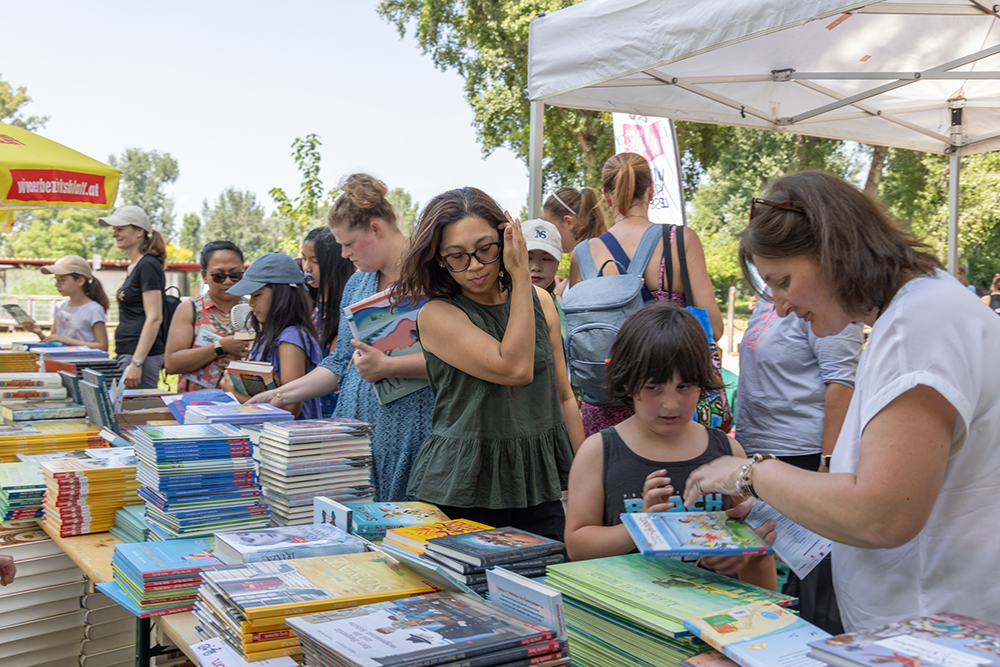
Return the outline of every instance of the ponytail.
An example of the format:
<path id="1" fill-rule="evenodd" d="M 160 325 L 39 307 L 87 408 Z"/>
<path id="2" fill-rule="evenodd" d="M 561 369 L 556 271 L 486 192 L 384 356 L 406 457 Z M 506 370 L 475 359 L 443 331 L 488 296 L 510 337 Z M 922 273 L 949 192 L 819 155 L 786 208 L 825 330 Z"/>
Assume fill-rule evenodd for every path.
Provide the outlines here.
<path id="1" fill-rule="evenodd" d="M 627 217 L 629 208 L 642 197 L 652 182 L 652 178 L 648 162 L 638 154 L 625 152 L 615 155 L 606 162 L 603 169 L 602 178 L 603 189 L 611 195 L 613 212 Z"/>
<path id="2" fill-rule="evenodd" d="M 163 238 L 158 231 L 152 230 L 146 234 L 145 238 L 140 248 L 141 252 L 152 256 L 159 261 L 164 268 L 166 267 L 166 260 L 167 256 L 166 249 L 166 244 Z"/>
<path id="3" fill-rule="evenodd" d="M 95 276 L 86 280 L 83 287 L 84 293 L 88 298 L 100 304 L 106 314 L 109 308 L 109 301 L 101 283 Z M 83 277 L 76 274 L 72 274 L 76 277 Z"/>
<path id="4" fill-rule="evenodd" d="M 563 187 L 558 189 L 547 198 L 543 206 L 543 217 L 550 221 L 561 220 L 568 214 L 576 219 L 572 227 L 575 243 L 599 236 L 607 231 L 604 213 L 600 206 L 600 194 L 592 188 L 584 187 L 579 190 L 569 187 Z"/>

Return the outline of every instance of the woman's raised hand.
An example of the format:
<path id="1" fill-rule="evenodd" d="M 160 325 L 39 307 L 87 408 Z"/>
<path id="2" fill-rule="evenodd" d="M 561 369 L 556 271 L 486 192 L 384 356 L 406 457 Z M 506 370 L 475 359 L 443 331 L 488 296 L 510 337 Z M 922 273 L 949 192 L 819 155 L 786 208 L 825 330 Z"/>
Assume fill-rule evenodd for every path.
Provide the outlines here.
<path id="1" fill-rule="evenodd" d="M 528 265 L 528 253 L 525 240 L 522 233 L 520 221 L 512 217 L 506 210 L 504 214 L 508 222 L 503 229 L 503 256 L 505 269 L 514 281 L 522 279 L 530 283 L 530 275 Z"/>

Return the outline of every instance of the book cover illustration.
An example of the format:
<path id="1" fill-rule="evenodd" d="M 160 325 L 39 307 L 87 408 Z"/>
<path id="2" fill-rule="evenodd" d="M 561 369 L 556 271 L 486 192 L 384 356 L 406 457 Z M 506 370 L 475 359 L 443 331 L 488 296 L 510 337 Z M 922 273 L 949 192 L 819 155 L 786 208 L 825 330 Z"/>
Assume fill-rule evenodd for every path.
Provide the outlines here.
<path id="1" fill-rule="evenodd" d="M 542 642 L 552 637 L 550 632 L 527 623 L 510 613 L 490 605 L 479 598 L 463 594 L 438 593 L 429 595 L 292 618 L 287 622 L 303 640 L 303 647 L 308 649 L 311 640 L 337 655 L 349 656 L 352 663 L 364 667 L 391 667 L 395 665 L 435 664 L 456 653 L 468 657 L 513 646 Z"/>
<path id="2" fill-rule="evenodd" d="M 242 431 L 224 424 L 199 424 L 187 425 L 179 424 L 177 425 L 155 426 L 141 426 L 136 428 L 136 433 L 154 443 L 165 443 L 207 440 L 234 440 L 247 441 L 247 436 Z"/>
<path id="3" fill-rule="evenodd" d="M 9 388 L 39 387 L 52 388 L 58 388 L 63 386 L 60 377 L 57 373 L 41 373 L 31 372 L 29 373 L 0 373 L 0 387 Z"/>
<path id="4" fill-rule="evenodd" d="M 361 553 L 226 566 L 205 571 L 202 576 L 219 590 L 251 620 L 308 613 L 434 592 L 440 589 L 410 570 L 378 553 Z"/>
<path id="5" fill-rule="evenodd" d="M 428 300 L 424 299 L 415 305 L 409 304 L 391 307 L 388 289 L 344 308 L 345 315 L 353 337 L 391 356 L 422 353 L 422 348 L 418 340 L 416 325 L 417 312 Z M 375 383 L 374 387 L 381 403 L 386 404 L 410 394 L 428 385 L 427 379 L 403 378 L 386 378 Z"/>
<path id="6" fill-rule="evenodd" d="M 33 318 L 17 304 L 5 304 L 3 307 L 15 320 L 19 325 L 26 328 L 36 323 Z"/>
<path id="7" fill-rule="evenodd" d="M 123 558 L 139 573 L 145 578 L 199 573 L 203 568 L 224 566 L 224 563 L 212 555 L 216 540 L 212 537 L 203 537 L 153 542 L 115 545 L 116 554 Z"/>
<path id="8" fill-rule="evenodd" d="M 727 610 L 685 619 L 684 625 L 701 639 L 744 667 L 770 667 L 774 665 L 794 664 L 800 667 L 822 667 L 822 663 L 807 657 L 810 642 L 831 637 L 828 633 L 800 618 L 796 614 L 770 603 L 755 603 Z"/>
<path id="9" fill-rule="evenodd" d="M 439 552 L 456 559 L 477 566 L 506 563 L 555 553 L 564 550 L 563 543 L 511 527 L 504 527 L 480 531 L 429 539 L 427 545 L 428 552 L 432 553 Z"/>
<path id="10" fill-rule="evenodd" d="M 236 391 L 246 396 L 253 396 L 278 387 L 274 375 L 274 369 L 271 364 L 262 362 L 231 362 L 226 369 Z"/>
<path id="11" fill-rule="evenodd" d="M 161 396 L 161 398 L 179 424 L 184 424 L 186 411 L 192 405 L 240 404 L 234 396 L 220 389 L 205 389 L 187 393 Z"/>
<path id="12" fill-rule="evenodd" d="M 369 539 L 382 539 L 387 530 L 411 526 L 448 521 L 449 517 L 433 504 L 421 502 L 357 502 L 341 503 L 319 496 L 314 499 L 314 524 L 324 523 L 333 525 L 345 531 L 361 535 Z"/>
<path id="13" fill-rule="evenodd" d="M 428 541 L 434 538 L 490 529 L 494 527 L 476 522 L 463 519 L 459 519 L 442 522 L 394 529 L 386 531 L 386 539 L 421 551 L 425 549 Z"/>
<path id="14" fill-rule="evenodd" d="M 753 529 L 741 520 L 727 518 L 724 511 L 716 512 L 674 512 L 622 514 L 621 519 L 640 552 L 645 556 L 697 556 L 758 555 L 771 553 L 772 549 L 757 536 Z"/>
<path id="15" fill-rule="evenodd" d="M 947 612 L 920 617 L 897 623 L 811 642 L 811 656 L 820 660 L 829 660 L 841 665 L 855 665 L 869 667 L 880 665 L 905 665 L 909 667 L 995 667 L 1000 665 L 1000 625 L 959 614 Z"/>
<path id="16" fill-rule="evenodd" d="M 70 401 L 27 400 L 15 402 L 9 402 L 0 406 L 0 413 L 7 421 L 22 421 L 46 419 L 80 418 L 86 416 L 86 408 L 82 405 Z"/>
<path id="17" fill-rule="evenodd" d="M 293 526 L 276 526 L 258 530 L 225 532 L 216 534 L 216 555 L 225 562 L 231 564 L 249 562 L 268 561 L 339 554 L 364 552 L 366 548 L 363 541 L 332 525 L 297 525 Z"/>

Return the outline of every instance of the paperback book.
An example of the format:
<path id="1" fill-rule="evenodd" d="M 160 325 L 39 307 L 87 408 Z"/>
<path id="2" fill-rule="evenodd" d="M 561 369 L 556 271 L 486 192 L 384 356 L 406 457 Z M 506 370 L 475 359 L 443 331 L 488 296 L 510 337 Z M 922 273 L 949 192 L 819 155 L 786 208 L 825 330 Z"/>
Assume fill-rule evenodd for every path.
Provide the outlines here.
<path id="1" fill-rule="evenodd" d="M 388 530 L 385 539 L 407 549 L 420 553 L 424 552 L 430 539 L 447 536 L 492 529 L 494 527 L 476 522 L 463 519 L 458 519 L 435 523 Z"/>
<path id="2" fill-rule="evenodd" d="M 254 396 L 260 393 L 277 388 L 272 364 L 264 362 L 244 361 L 231 361 L 226 368 L 226 372 L 230 378 L 236 391 L 246 396 Z"/>
<path id="3" fill-rule="evenodd" d="M 450 558 L 478 567 L 503 564 L 540 557 L 564 551 L 564 543 L 511 527 L 503 527 L 427 539 L 426 551 L 430 554 L 438 553 Z"/>
<path id="4" fill-rule="evenodd" d="M 741 520 L 728 518 L 724 511 L 716 512 L 675 512 L 622 514 L 621 519 L 640 552 L 645 556 L 697 556 L 758 555 L 771 553 L 772 549 L 758 537 L 752 528 Z"/>
<path id="5" fill-rule="evenodd" d="M 295 417 L 289 412 L 266 403 L 257 404 L 229 405 L 194 405 L 189 407 L 185 415 L 185 424 L 233 424 L 293 421 Z"/>
<path id="6" fill-rule="evenodd" d="M 360 553 L 366 550 L 365 542 L 332 525 L 301 525 L 272 527 L 249 531 L 222 532 L 217 534 L 214 555 L 226 564 L 233 564 L 335 555 L 350 553 Z"/>
<path id="7" fill-rule="evenodd" d="M 383 539 L 387 530 L 410 526 L 449 521 L 448 517 L 435 505 L 421 502 L 341 503 L 318 495 L 313 502 L 313 524 L 330 524 L 350 533 L 358 534 L 369 540 L 377 541 Z"/>
<path id="8" fill-rule="evenodd" d="M 81 418 L 86 416 L 86 410 L 84 406 L 71 401 L 42 400 L 27 400 L 16 402 L 6 402 L 0 405 L 0 414 L 7 422 L 31 421 L 49 419 L 62 419 Z"/>

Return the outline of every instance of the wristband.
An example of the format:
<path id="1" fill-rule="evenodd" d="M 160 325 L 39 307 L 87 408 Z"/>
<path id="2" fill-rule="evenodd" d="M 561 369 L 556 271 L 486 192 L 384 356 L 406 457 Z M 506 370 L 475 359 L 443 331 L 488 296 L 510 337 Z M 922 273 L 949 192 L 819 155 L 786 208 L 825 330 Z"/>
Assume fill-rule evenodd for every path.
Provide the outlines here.
<path id="1" fill-rule="evenodd" d="M 832 454 L 820 454 L 820 465 L 829 469 L 832 457 Z"/>
<path id="2" fill-rule="evenodd" d="M 214 350 L 217 356 L 218 357 L 222 357 L 225 355 L 225 351 L 221 343 L 222 342 L 218 340 L 214 342 Z"/>

